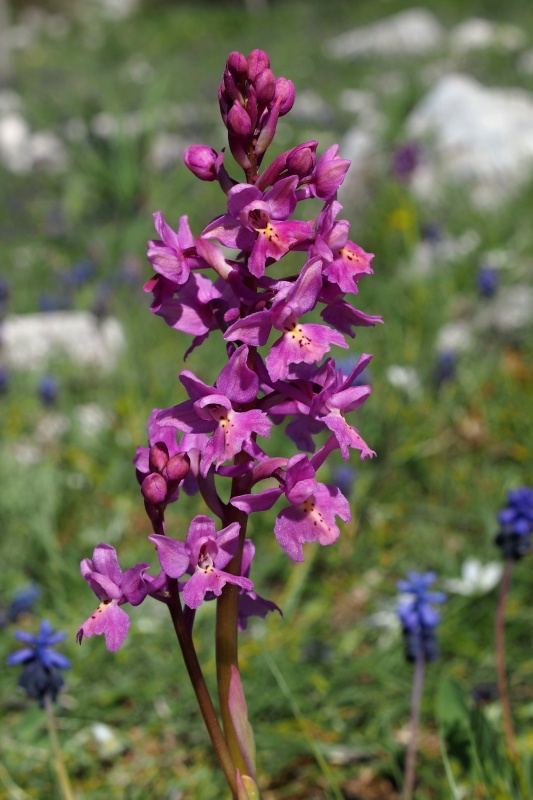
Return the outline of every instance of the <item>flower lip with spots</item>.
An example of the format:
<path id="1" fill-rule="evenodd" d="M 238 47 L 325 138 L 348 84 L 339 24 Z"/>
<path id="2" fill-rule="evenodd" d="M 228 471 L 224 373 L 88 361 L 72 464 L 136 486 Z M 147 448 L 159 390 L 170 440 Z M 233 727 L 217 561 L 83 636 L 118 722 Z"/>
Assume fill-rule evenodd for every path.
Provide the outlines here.
<path id="1" fill-rule="evenodd" d="M 92 560 L 86 558 L 81 563 L 80 568 L 82 576 L 93 590 L 101 602 L 99 606 L 78 629 L 75 640 L 81 644 L 84 637 L 89 638 L 94 635 L 104 634 L 107 649 L 114 652 L 120 649 L 126 637 L 130 623 L 128 615 L 120 606 L 126 603 L 136 606 L 143 602 L 148 592 L 151 580 L 144 574 L 151 565 L 144 563 L 139 563 L 124 572 L 120 568 L 115 548 L 105 543 L 100 543 L 95 547 Z"/>
<path id="2" fill-rule="evenodd" d="M 177 579 L 188 573 L 192 576 L 181 586 L 184 603 L 194 610 L 201 605 L 205 598 L 206 593 L 210 592 L 219 597 L 223 588 L 228 582 L 248 591 L 253 590 L 253 583 L 248 578 L 231 574 L 223 570 L 237 552 L 240 527 L 238 523 L 232 523 L 218 532 L 212 519 L 204 515 L 198 515 L 192 521 L 184 544 L 169 537 L 153 534 L 148 537 L 156 547 L 162 568 L 169 577 Z"/>

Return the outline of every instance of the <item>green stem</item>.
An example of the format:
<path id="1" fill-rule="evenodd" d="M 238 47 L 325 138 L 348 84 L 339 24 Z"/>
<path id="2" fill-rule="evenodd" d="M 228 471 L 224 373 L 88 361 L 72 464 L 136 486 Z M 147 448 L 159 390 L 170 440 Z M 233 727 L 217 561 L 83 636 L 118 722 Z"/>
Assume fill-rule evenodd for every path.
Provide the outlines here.
<path id="1" fill-rule="evenodd" d="M 506 675 L 504 635 L 505 625 L 505 610 L 506 600 L 511 580 L 514 564 L 513 559 L 507 559 L 499 591 L 495 623 L 495 652 L 498 689 L 503 715 L 503 724 L 509 753 L 513 761 L 517 762 L 517 754 L 514 730 L 512 721 Z"/>
<path id="2" fill-rule="evenodd" d="M 410 800 L 413 796 L 416 773 L 415 769 L 420 718 L 420 711 L 425 669 L 425 660 L 423 652 L 419 652 L 416 659 L 415 666 L 411 699 L 411 708 L 410 737 L 407 751 L 405 773 L 403 796 L 403 800 Z"/>
<path id="3" fill-rule="evenodd" d="M 58 736 L 56 722 L 53 707 L 53 701 L 49 694 L 46 694 L 44 700 L 47 727 L 53 754 L 55 767 L 62 794 L 64 800 L 74 800 L 67 772 L 64 764 Z"/>
<path id="4" fill-rule="evenodd" d="M 182 652 L 185 664 L 207 729 L 217 757 L 233 796 L 237 798 L 237 788 L 235 767 L 210 696 L 197 656 L 193 641 L 185 620 L 180 600 L 178 584 L 176 580 L 167 578 L 170 597 L 168 605 L 174 627 Z"/>
<path id="5" fill-rule="evenodd" d="M 232 666 L 238 667 L 238 610 L 239 588 L 232 584 L 226 584 L 217 602 L 216 625 L 216 651 L 217 677 L 220 708 L 226 741 L 235 767 L 243 774 L 247 775 L 248 771 L 233 724 L 229 707 L 229 696 Z M 242 556 L 248 518 L 246 514 L 232 506 L 228 504 L 226 516 L 224 521 L 226 526 L 233 522 L 239 522 L 240 526 L 239 547 L 235 556 L 226 568 L 229 573 L 239 575 L 241 570 Z M 236 495 L 239 491 L 234 492 L 236 480 L 232 488 L 232 496 Z"/>

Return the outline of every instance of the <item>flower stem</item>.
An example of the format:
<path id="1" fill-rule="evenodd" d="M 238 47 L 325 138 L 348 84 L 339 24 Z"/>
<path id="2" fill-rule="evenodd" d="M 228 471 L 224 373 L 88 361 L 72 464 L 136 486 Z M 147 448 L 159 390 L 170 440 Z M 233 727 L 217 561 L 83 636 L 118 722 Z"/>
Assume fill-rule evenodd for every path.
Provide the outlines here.
<path id="1" fill-rule="evenodd" d="M 415 779 L 415 770 L 418 734 L 419 729 L 421 700 L 424 681 L 425 663 L 424 652 L 419 652 L 416 659 L 414 672 L 411 703 L 410 735 L 406 758 L 403 796 L 403 800 L 411 800 L 413 795 Z"/>
<path id="2" fill-rule="evenodd" d="M 197 656 L 191 634 L 183 613 L 177 581 L 173 579 L 167 578 L 170 597 L 168 605 L 174 627 L 182 652 L 185 664 L 207 729 L 217 757 L 233 796 L 237 798 L 237 788 L 235 767 L 210 696 Z"/>
<path id="3" fill-rule="evenodd" d="M 47 727 L 53 754 L 55 767 L 62 794 L 64 800 L 74 800 L 68 776 L 63 759 L 57 732 L 57 728 L 52 699 L 49 694 L 46 694 L 44 700 Z"/>
<path id="4" fill-rule="evenodd" d="M 514 560 L 510 558 L 506 562 L 499 592 L 495 623 L 495 653 L 498 689 L 503 715 L 503 723 L 505 735 L 510 756 L 516 764 L 518 759 L 515 736 L 510 709 L 505 663 L 505 648 L 504 641 L 506 600 L 514 566 Z"/>
<path id="5" fill-rule="evenodd" d="M 229 707 L 229 696 L 232 666 L 238 667 L 238 613 L 239 587 L 227 583 L 217 601 L 216 626 L 216 656 L 218 688 L 220 708 L 226 740 L 234 765 L 243 774 L 248 774 L 248 768 L 244 759 L 234 727 Z M 240 522 L 239 550 L 225 570 L 234 574 L 240 574 L 244 542 L 248 518 L 246 514 L 232 506 L 228 504 L 226 517 L 224 521 L 226 526 L 235 521 Z"/>

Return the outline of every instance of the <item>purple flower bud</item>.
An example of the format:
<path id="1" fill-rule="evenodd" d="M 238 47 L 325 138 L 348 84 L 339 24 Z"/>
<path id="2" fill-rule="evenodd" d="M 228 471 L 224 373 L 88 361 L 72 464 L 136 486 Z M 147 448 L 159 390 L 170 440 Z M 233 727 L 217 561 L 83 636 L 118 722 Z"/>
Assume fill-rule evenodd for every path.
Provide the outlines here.
<path id="1" fill-rule="evenodd" d="M 163 442 L 157 442 L 150 448 L 149 455 L 149 466 L 150 472 L 155 472 L 159 473 L 163 471 L 169 459 L 169 454 L 167 445 Z"/>
<path id="2" fill-rule="evenodd" d="M 205 145 L 191 145 L 185 152 L 183 158 L 185 164 L 192 173 L 201 180 L 206 181 L 213 181 L 217 178 L 216 173 L 215 165 L 218 155 L 215 150 Z"/>
<path id="3" fill-rule="evenodd" d="M 223 76 L 223 92 L 229 100 L 233 101 L 238 100 L 242 100 L 242 94 L 237 84 L 235 77 L 226 69 Z"/>
<path id="4" fill-rule="evenodd" d="M 226 124 L 229 131 L 239 137 L 246 137 L 250 135 L 252 129 L 251 126 L 251 120 L 246 111 L 236 99 L 228 114 Z"/>
<path id="5" fill-rule="evenodd" d="M 154 505 L 159 505 L 164 502 L 167 494 L 167 483 L 164 477 L 156 473 L 150 473 L 144 480 L 141 486 L 141 491 L 147 503 Z"/>
<path id="6" fill-rule="evenodd" d="M 313 148 L 307 144 L 296 146 L 287 158 L 287 168 L 289 173 L 298 175 L 299 178 L 304 178 L 310 174 L 314 168 L 316 161 L 316 141 Z"/>
<path id="7" fill-rule="evenodd" d="M 252 132 L 255 128 L 258 120 L 258 100 L 256 90 L 251 84 L 248 89 L 247 98 L 246 108 L 246 112 L 250 119 L 250 128 Z"/>
<path id="8" fill-rule="evenodd" d="M 184 453 L 178 453 L 169 460 L 166 466 L 166 473 L 169 480 L 172 481 L 178 482 L 184 479 L 190 471 L 190 460 L 188 455 Z"/>
<path id="9" fill-rule="evenodd" d="M 259 73 L 253 83 L 257 96 L 258 104 L 266 106 L 273 100 L 276 87 L 276 80 L 273 72 L 269 69 L 265 69 Z"/>
<path id="10" fill-rule="evenodd" d="M 227 70 L 239 80 L 245 80 L 248 75 L 248 63 L 245 56 L 237 51 L 233 51 L 228 57 L 226 64 Z"/>
<path id="11" fill-rule="evenodd" d="M 276 82 L 276 86 L 274 98 L 276 102 L 279 102 L 279 116 L 284 116 L 290 111 L 293 106 L 295 99 L 295 91 L 294 84 L 289 80 L 283 77 L 279 77 Z"/>
<path id="12" fill-rule="evenodd" d="M 275 104 L 267 115 L 265 123 L 261 127 L 261 131 L 254 149 L 257 156 L 262 155 L 267 149 L 274 137 L 279 116 L 279 108 L 278 104 Z"/>
<path id="13" fill-rule="evenodd" d="M 268 56 L 264 51 L 255 48 L 249 55 L 247 60 L 248 74 L 249 81 L 255 82 L 256 79 L 260 72 L 270 67 L 270 60 Z"/>

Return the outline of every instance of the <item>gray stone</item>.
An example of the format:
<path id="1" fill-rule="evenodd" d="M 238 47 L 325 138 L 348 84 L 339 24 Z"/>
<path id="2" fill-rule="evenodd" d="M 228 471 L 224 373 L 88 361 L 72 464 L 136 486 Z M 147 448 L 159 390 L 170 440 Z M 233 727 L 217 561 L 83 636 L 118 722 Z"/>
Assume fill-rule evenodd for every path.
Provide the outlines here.
<path id="1" fill-rule="evenodd" d="M 505 338 L 515 338 L 533 325 L 533 287 L 524 284 L 501 288 L 491 301 L 478 311 L 474 317 L 473 325 L 477 333 L 484 335 L 495 333 Z"/>
<path id="2" fill-rule="evenodd" d="M 426 142 L 428 154 L 425 165 L 416 171 L 412 180 L 412 188 L 421 199 L 430 201 L 440 196 L 443 184 L 454 183 L 468 188 L 473 203 L 480 207 L 493 207 L 511 195 L 529 179 L 533 170 L 533 95 L 520 89 L 498 89 L 485 87 L 469 76 L 458 74 L 449 74 L 438 81 L 413 111 L 405 123 L 408 138 Z"/>
<path id="3" fill-rule="evenodd" d="M 438 19 L 427 9 L 415 7 L 369 25 L 352 30 L 330 39 L 325 45 L 326 53 L 333 58 L 348 59 L 370 56 L 384 56 L 421 55 L 430 53 L 444 43 L 444 31 Z"/>
<path id="4" fill-rule="evenodd" d="M 7 316 L 3 322 L 2 333 L 3 358 L 9 368 L 23 370 L 42 370 L 50 359 L 64 356 L 83 368 L 93 368 L 108 370 L 114 368 L 125 346 L 125 339 L 122 327 L 116 318 L 108 318 L 101 322 L 91 313 L 83 311 L 68 312 L 41 313 Z"/>

